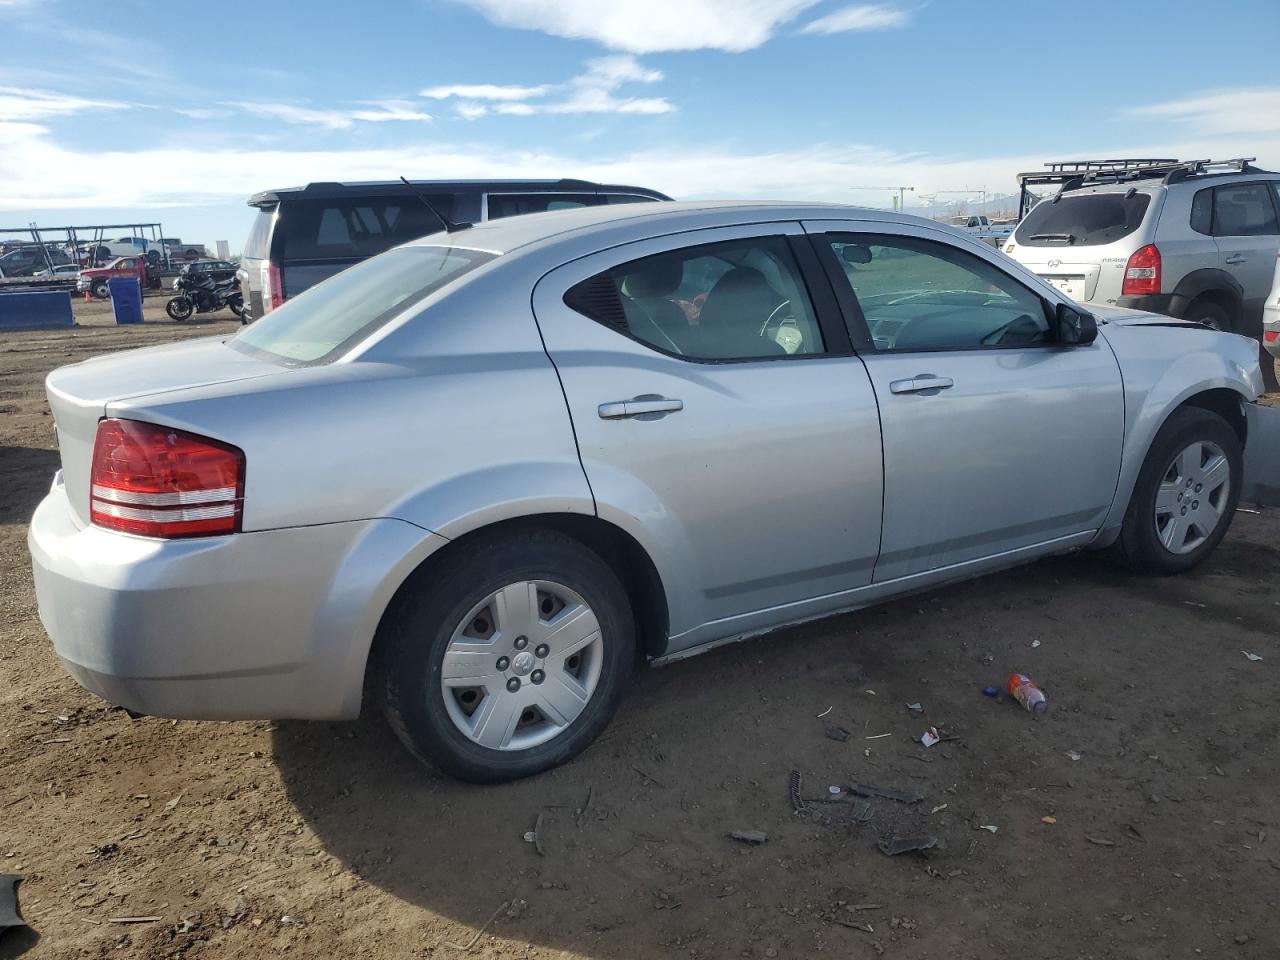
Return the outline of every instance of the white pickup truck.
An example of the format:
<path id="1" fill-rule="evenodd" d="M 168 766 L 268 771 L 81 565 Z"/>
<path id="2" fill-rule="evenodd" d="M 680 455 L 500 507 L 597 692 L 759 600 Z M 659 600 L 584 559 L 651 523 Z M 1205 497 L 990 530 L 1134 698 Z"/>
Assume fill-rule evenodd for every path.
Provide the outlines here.
<path id="1" fill-rule="evenodd" d="M 947 221 L 948 225 L 974 236 L 1000 249 L 1001 242 L 1011 236 L 1016 226 L 1016 221 L 993 221 L 985 215 L 954 216 Z"/>

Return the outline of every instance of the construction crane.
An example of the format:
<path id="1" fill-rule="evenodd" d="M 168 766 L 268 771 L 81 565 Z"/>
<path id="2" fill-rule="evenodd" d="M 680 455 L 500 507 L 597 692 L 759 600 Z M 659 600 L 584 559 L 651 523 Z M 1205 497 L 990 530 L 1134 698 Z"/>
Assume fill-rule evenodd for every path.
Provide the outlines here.
<path id="1" fill-rule="evenodd" d="M 894 210 L 900 212 L 904 206 L 904 192 L 915 192 L 915 186 L 851 186 L 849 190 L 886 191 L 891 193 L 896 192 L 898 196 L 894 198 Z"/>

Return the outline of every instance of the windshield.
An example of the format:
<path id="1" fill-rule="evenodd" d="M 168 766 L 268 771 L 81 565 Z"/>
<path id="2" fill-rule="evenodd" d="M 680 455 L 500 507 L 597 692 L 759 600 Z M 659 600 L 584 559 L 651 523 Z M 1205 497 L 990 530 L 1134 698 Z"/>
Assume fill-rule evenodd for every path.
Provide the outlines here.
<path id="1" fill-rule="evenodd" d="M 345 349 L 429 295 L 496 256 L 488 252 L 441 246 L 400 247 L 354 265 L 295 297 L 246 328 L 229 342 L 233 346 L 294 364 L 314 364 L 332 361 Z"/>
<path id="2" fill-rule="evenodd" d="M 1115 242 L 1136 231 L 1143 221 L 1150 202 L 1150 196 L 1146 194 L 1099 193 L 1082 195 L 1063 195 L 1056 199 L 1042 201 L 1029 211 L 1016 231 L 1015 242 L 1025 246 L 1096 246 Z"/>

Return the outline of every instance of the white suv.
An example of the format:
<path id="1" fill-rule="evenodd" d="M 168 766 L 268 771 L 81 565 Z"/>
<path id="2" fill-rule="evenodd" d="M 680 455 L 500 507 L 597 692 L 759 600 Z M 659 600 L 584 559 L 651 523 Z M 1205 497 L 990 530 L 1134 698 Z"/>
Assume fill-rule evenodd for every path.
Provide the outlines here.
<path id="1" fill-rule="evenodd" d="M 1084 162 L 1061 176 L 1059 193 L 1030 208 L 1003 250 L 1079 302 L 1107 304 L 1155 312 L 1258 338 L 1263 304 L 1270 290 L 1280 242 L 1280 174 L 1257 169 L 1247 160 L 1215 162 L 1133 162 L 1129 165 Z M 1050 182 L 1047 174 L 1032 182 Z"/>

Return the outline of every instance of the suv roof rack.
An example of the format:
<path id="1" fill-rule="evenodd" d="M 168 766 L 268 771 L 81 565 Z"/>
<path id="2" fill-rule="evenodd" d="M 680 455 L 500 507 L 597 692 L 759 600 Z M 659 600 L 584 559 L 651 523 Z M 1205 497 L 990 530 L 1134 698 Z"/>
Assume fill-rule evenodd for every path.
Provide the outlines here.
<path id="1" fill-rule="evenodd" d="M 1267 172 L 1252 166 L 1255 157 L 1221 160 L 1205 160 L 1183 161 L 1167 158 L 1134 158 L 1099 160 L 1078 160 L 1046 162 L 1044 171 L 1031 171 L 1017 174 L 1020 191 L 1019 213 L 1025 216 L 1028 209 L 1029 187 L 1058 184 L 1058 194 L 1102 183 L 1119 183 L 1137 180 L 1160 178 L 1164 185 L 1176 183 L 1199 174 L 1238 172 L 1245 173 Z"/>

